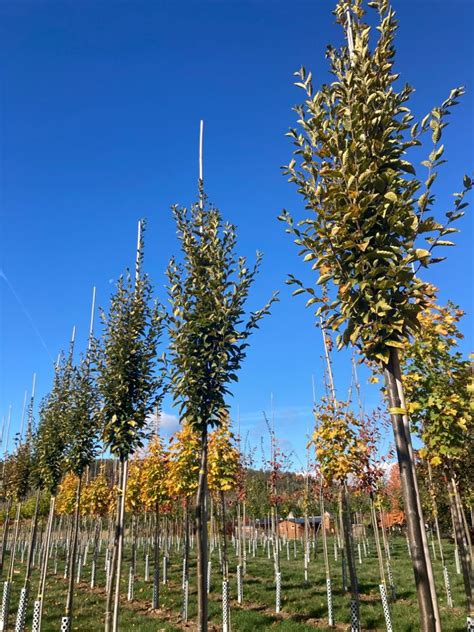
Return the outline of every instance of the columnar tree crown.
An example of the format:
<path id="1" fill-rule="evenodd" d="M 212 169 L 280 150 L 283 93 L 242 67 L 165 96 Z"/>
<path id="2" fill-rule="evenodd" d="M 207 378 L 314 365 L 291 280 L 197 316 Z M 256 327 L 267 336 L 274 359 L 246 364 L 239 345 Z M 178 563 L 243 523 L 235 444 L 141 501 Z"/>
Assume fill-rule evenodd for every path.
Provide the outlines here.
<path id="1" fill-rule="evenodd" d="M 171 309 L 168 315 L 170 343 L 171 384 L 174 400 L 178 403 L 181 416 L 192 426 L 202 432 L 209 425 L 219 425 L 227 409 L 225 395 L 230 394 L 229 383 L 237 380 L 237 372 L 246 354 L 247 340 L 263 316 L 268 313 L 275 296 L 261 309 L 246 315 L 245 308 L 250 288 L 261 264 L 261 255 L 257 252 L 257 261 L 253 267 L 249 267 L 244 257 L 239 257 L 235 254 L 236 234 L 234 225 L 223 222 L 220 212 L 214 208 L 207 209 L 196 203 L 190 211 L 175 206 L 173 210 L 183 257 L 182 262 L 171 259 L 167 272 L 169 281 L 168 290 Z"/>
<path id="2" fill-rule="evenodd" d="M 156 371 L 158 344 L 162 329 L 163 316 L 158 303 L 152 301 L 152 289 L 148 276 L 142 272 L 143 256 L 143 230 L 138 252 L 137 266 L 134 280 L 129 271 L 118 280 L 116 293 L 112 297 L 108 314 L 102 313 L 104 328 L 103 338 L 98 360 L 98 386 L 101 399 L 101 414 L 103 422 L 103 436 L 106 447 L 123 461 L 138 448 L 142 446 L 147 431 L 147 418 L 155 409 L 161 398 L 162 373 Z"/>
<path id="3" fill-rule="evenodd" d="M 410 85 L 401 86 L 394 68 L 396 19 L 388 0 L 378 0 L 367 5 L 379 15 L 377 42 L 371 49 L 371 27 L 364 21 L 363 0 L 339 0 L 335 13 L 337 21 L 344 29 L 348 29 L 347 10 L 350 14 L 354 46 L 352 52 L 345 46 L 339 49 L 328 46 L 327 55 L 333 80 L 314 92 L 311 74 L 303 68 L 299 71 L 297 84 L 307 93 L 304 104 L 296 108 L 299 128 L 289 131 L 297 150 L 285 172 L 295 184 L 312 214 L 297 225 L 285 210 L 282 215 L 301 250 L 300 254 L 320 273 L 315 286 L 333 284 L 327 300 L 319 295 L 316 287 L 306 287 L 293 277 L 289 280 L 299 286 L 295 293 L 307 292 L 310 296 L 307 305 L 319 303 L 318 312 L 334 330 L 344 329 L 337 339 L 338 347 L 354 343 L 368 359 L 384 363 L 388 361 L 390 347 L 402 348 L 419 326 L 417 315 L 427 306 L 432 287 L 417 276 L 418 269 L 441 260 L 432 254 L 435 247 L 453 245 L 446 237 L 457 230 L 451 224 L 463 215 L 466 194 L 472 187 L 472 179 L 465 175 L 462 192 L 454 194 L 454 203 L 441 220 L 434 212 L 435 198 L 433 189 L 443 158 L 442 130 L 448 125 L 446 119 L 464 89 L 455 88 L 445 101 L 416 124 L 407 103 L 414 90 Z M 428 159 L 421 163 L 427 174 L 420 179 L 407 155 L 430 131 L 432 146 Z"/>

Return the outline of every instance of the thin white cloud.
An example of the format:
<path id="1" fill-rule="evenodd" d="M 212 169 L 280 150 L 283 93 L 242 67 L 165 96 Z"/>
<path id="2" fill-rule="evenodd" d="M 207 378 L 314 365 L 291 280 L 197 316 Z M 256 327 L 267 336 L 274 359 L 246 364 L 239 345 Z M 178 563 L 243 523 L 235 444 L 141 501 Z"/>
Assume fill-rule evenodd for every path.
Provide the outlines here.
<path id="1" fill-rule="evenodd" d="M 151 414 L 148 418 L 148 422 L 150 430 L 156 430 L 157 426 L 160 433 L 166 436 L 170 436 L 175 433 L 179 429 L 180 425 L 179 419 L 176 414 L 168 413 L 163 411 L 158 414 L 158 419 L 155 413 Z"/>
<path id="2" fill-rule="evenodd" d="M 291 407 L 287 407 L 275 408 L 273 413 L 276 420 L 283 420 L 291 418 L 297 418 L 311 416 L 312 414 L 312 410 L 311 406 L 297 406 Z M 262 410 L 253 412 L 243 413 L 240 414 L 240 424 L 243 426 L 257 422 L 264 422 L 264 412 L 270 420 L 273 414 L 268 409 Z M 234 422 L 237 423 L 237 416 L 233 414 Z"/>
<path id="3" fill-rule="evenodd" d="M 24 304 L 22 300 L 14 288 L 4 271 L 0 268 L 0 278 L 3 278 L 6 284 L 10 290 L 30 324 L 34 332 L 47 353 L 52 362 L 54 361 L 52 356 L 46 343 L 34 321 L 30 313 Z"/>

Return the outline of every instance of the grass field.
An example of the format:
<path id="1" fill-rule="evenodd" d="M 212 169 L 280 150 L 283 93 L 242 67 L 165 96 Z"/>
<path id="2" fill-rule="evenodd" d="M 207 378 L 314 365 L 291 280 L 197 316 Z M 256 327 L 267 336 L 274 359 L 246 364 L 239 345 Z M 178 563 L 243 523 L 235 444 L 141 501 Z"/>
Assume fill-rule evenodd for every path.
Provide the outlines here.
<path id="1" fill-rule="evenodd" d="M 274 613 L 275 592 L 272 561 L 259 549 L 256 557 L 247 557 L 247 572 L 244 582 L 244 603 L 240 607 L 236 601 L 236 580 L 231 558 L 231 619 L 233 632 L 250 632 L 257 630 L 304 632 L 311 630 L 347 630 L 349 625 L 349 595 L 342 592 L 340 561 L 332 559 L 333 595 L 336 626 L 330 629 L 327 624 L 326 585 L 321 551 L 317 548 L 316 553 L 310 564 L 308 585 L 304 584 L 302 548 L 299 543 L 295 560 L 292 545 L 288 561 L 285 547 L 282 552 L 282 612 L 278 615 Z M 185 629 L 195 630 L 196 600 L 193 559 L 190 569 L 191 582 L 188 624 L 183 623 L 180 616 L 182 602 L 181 581 L 182 558 L 176 552 L 170 559 L 168 586 L 161 585 L 161 609 L 155 612 L 151 611 L 152 584 L 144 582 L 144 551 L 139 550 L 137 560 L 137 573 L 135 585 L 135 599 L 129 603 L 126 599 L 127 591 L 128 563 L 126 555 L 123 571 L 123 606 L 121 610 L 120 629 L 147 632 L 168 632 Z M 411 563 L 404 538 L 392 539 L 392 561 L 394 578 L 397 590 L 397 601 L 390 603 L 394 632 L 414 632 L 419 630 L 418 613 Z M 98 588 L 91 590 L 89 586 L 90 570 L 90 555 L 75 593 L 73 630 L 85 631 L 102 631 L 105 596 L 103 588 L 105 580 L 103 550 L 99 560 L 97 580 Z M 363 630 L 385 630 L 385 624 L 379 596 L 376 558 L 373 545 L 369 555 L 357 564 L 361 596 L 361 622 Z M 455 608 L 447 609 L 440 559 L 434 561 L 443 631 L 460 631 L 466 629 L 461 575 L 456 575 L 452 544 L 445 543 Z M 66 582 L 63 578 L 64 561 L 60 561 L 57 575 L 49 574 L 46 592 L 42 631 L 47 632 L 59 631 L 66 593 Z M 220 576 L 217 552 L 214 552 L 209 610 L 212 630 L 221 630 Z M 10 629 L 14 629 L 14 621 L 23 572 L 22 564 L 18 563 L 15 570 L 15 578 L 11 604 Z M 30 630 L 33 604 L 36 594 L 38 570 L 34 568 L 27 625 Z"/>

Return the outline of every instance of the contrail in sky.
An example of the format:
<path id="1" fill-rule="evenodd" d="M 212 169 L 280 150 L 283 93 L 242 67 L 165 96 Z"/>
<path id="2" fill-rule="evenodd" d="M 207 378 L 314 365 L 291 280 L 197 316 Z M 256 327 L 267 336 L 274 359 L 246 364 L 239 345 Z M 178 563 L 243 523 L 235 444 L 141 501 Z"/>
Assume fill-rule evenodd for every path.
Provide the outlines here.
<path id="1" fill-rule="evenodd" d="M 3 270 L 0 267 L 0 278 L 3 278 L 5 282 L 15 298 L 24 314 L 27 318 L 33 330 L 53 363 L 54 361 L 46 343 L 34 321 L 31 315 L 24 304 L 20 297 L 17 293 Z"/>

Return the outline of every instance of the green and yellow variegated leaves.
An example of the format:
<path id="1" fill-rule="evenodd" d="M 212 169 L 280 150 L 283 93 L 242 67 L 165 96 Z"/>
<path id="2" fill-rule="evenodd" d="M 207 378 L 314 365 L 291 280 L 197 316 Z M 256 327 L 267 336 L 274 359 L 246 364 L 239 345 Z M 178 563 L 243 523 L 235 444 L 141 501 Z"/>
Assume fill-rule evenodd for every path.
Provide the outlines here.
<path id="1" fill-rule="evenodd" d="M 235 439 L 229 427 L 229 421 L 227 417 L 220 427 L 213 431 L 209 436 L 208 471 L 208 486 L 211 491 L 229 491 L 233 489 L 237 486 L 239 472 L 241 467 L 241 462 L 240 453 L 235 443 Z"/>
<path id="2" fill-rule="evenodd" d="M 81 499 L 81 513 L 87 516 L 98 517 L 105 516 L 111 513 L 114 508 L 116 495 L 113 489 L 109 484 L 105 473 L 105 469 L 103 466 L 95 478 L 85 485 Z"/>
<path id="3" fill-rule="evenodd" d="M 32 474 L 34 463 L 32 447 L 30 442 L 25 442 L 19 444 L 13 454 L 9 456 L 5 465 L 6 483 L 6 495 L 12 497 L 19 502 L 24 500 L 30 488 L 30 479 Z"/>
<path id="4" fill-rule="evenodd" d="M 184 421 L 181 428 L 172 438 L 170 445 L 167 484 L 168 482 L 168 491 L 171 498 L 185 498 L 194 494 L 197 489 L 200 465 L 200 437 L 190 424 Z"/>
<path id="5" fill-rule="evenodd" d="M 141 494 L 141 498 L 146 510 L 149 511 L 155 510 L 157 504 L 161 504 L 167 501 L 170 497 L 168 480 L 169 474 L 168 470 L 169 462 L 168 454 L 164 449 L 162 440 L 159 435 L 154 435 L 150 441 L 147 452 L 144 458 L 142 466 L 143 476 Z"/>
<path id="6" fill-rule="evenodd" d="M 79 479 L 73 472 L 68 472 L 60 482 L 57 493 L 55 510 L 60 515 L 69 515 L 73 514 L 76 502 L 77 490 Z"/>
<path id="7" fill-rule="evenodd" d="M 330 485 L 334 483 L 341 484 L 347 481 L 348 476 L 360 476 L 370 458 L 370 447 L 363 433 L 361 421 L 350 410 L 347 403 L 323 400 L 315 409 L 316 425 L 312 440 L 315 448 L 316 460 L 325 483 Z"/>
<path id="8" fill-rule="evenodd" d="M 420 329 L 412 344 L 407 347 L 405 353 L 403 383 L 406 394 L 411 422 L 423 440 L 424 447 L 421 451 L 422 456 L 426 456 L 433 466 L 448 464 L 452 467 L 456 467 L 456 462 L 472 460 L 472 442 L 474 438 L 474 420 L 469 405 L 469 394 L 470 364 L 456 349 L 457 342 L 462 336 L 457 325 L 463 312 L 450 303 L 444 308 L 433 303 L 430 308 L 419 314 Z"/>
<path id="9" fill-rule="evenodd" d="M 296 293 L 309 293 L 308 305 L 319 303 L 318 312 L 334 330 L 342 330 L 337 341 L 339 347 L 352 344 L 358 347 L 368 359 L 386 364 L 390 346 L 402 348 L 418 327 L 417 315 L 431 299 L 430 287 L 417 276 L 418 269 L 440 260 L 431 254 L 436 246 L 453 245 L 444 237 L 457 230 L 450 225 L 463 214 L 465 194 L 472 188 L 472 181 L 466 175 L 462 192 L 455 195 L 453 207 L 440 222 L 432 213 L 435 197 L 432 191 L 445 148 L 440 142 L 447 115 L 463 92 L 462 88 L 454 89 L 448 98 L 418 124 L 413 124 L 413 117 L 406 104 L 414 89 L 407 85 L 397 90 L 398 75 L 394 72 L 394 37 L 397 25 L 393 11 L 386 0 L 368 3 L 379 12 L 378 41 L 372 51 L 369 43 L 370 27 L 363 22 L 364 12 L 360 1 L 350 3 L 340 0 L 336 10 L 338 21 L 346 27 L 346 8 L 351 7 L 354 48 L 351 58 L 346 47 L 339 50 L 329 47 L 327 55 L 333 77 L 332 82 L 313 93 L 312 74 L 300 69 L 298 85 L 307 92 L 305 104 L 297 108 L 299 128 L 288 132 L 296 147 L 293 159 L 284 171 L 302 196 L 311 215 L 296 225 L 286 210 L 281 217 L 287 223 L 303 258 L 319 275 L 314 287 L 306 287 L 292 276 L 289 281 L 298 285 Z M 434 148 L 423 165 L 427 171 L 425 183 L 418 178 L 407 154 L 430 131 Z M 329 299 L 322 299 L 317 285 L 328 286 Z"/>

